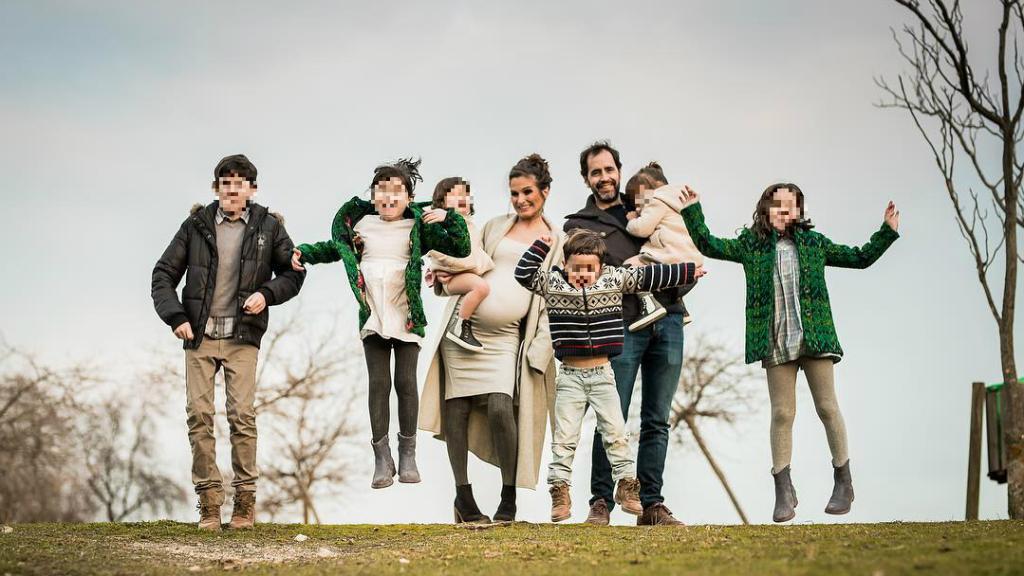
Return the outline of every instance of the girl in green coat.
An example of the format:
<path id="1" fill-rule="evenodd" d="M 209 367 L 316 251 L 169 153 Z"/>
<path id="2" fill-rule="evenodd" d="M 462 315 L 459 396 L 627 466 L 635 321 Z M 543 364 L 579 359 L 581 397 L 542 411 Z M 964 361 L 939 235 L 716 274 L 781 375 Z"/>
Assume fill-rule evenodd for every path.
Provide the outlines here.
<path id="1" fill-rule="evenodd" d="M 804 216 L 804 195 L 795 184 L 783 183 L 768 186 L 755 208 L 753 226 L 743 229 L 735 239 L 724 239 L 713 236 L 706 226 L 697 193 L 686 186 L 681 194 L 682 213 L 687 229 L 700 252 L 710 258 L 733 261 L 743 265 L 746 279 L 746 363 L 760 361 L 766 370 L 772 411 L 771 442 L 776 499 L 773 521 L 783 522 L 794 518 L 797 500 L 790 476 L 792 429 L 795 412 L 795 385 L 798 368 L 804 370 L 818 414 L 824 425 L 832 457 L 835 485 L 825 512 L 831 514 L 847 514 L 854 498 L 844 422 L 835 396 L 833 364 L 840 360 L 843 352 L 836 335 L 824 274 L 825 266 L 865 268 L 875 262 L 898 237 L 899 213 L 892 202 L 888 204 L 882 225 L 863 247 L 849 247 L 833 243 L 825 236 L 812 230 L 813 225 Z"/>
<path id="2" fill-rule="evenodd" d="M 303 265 L 343 261 L 351 288 L 359 307 L 359 326 L 369 378 L 368 396 L 375 470 L 371 485 L 374 489 L 393 485 L 393 477 L 398 474 L 400 482 L 419 483 L 420 477 L 415 460 L 415 436 L 417 428 L 418 402 L 416 367 L 426 321 L 420 294 L 423 255 L 431 250 L 457 257 L 466 257 L 471 249 L 466 223 L 457 212 L 412 203 L 415 183 L 422 180 L 418 171 L 419 161 L 402 160 L 395 163 L 377 166 L 370 184 L 372 202 L 354 196 L 339 209 L 333 220 L 330 240 L 297 246 L 291 264 L 298 271 Z M 392 352 L 394 356 L 394 387 L 398 396 L 399 442 L 399 464 L 396 470 L 389 446 L 390 396 L 392 384 Z"/>

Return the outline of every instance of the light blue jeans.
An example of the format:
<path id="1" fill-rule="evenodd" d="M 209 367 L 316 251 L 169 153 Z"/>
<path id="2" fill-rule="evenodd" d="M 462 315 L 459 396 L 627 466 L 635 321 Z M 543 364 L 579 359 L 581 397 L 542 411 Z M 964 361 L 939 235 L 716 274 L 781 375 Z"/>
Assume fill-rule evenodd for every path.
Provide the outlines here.
<path id="1" fill-rule="evenodd" d="M 614 373 L 609 362 L 593 368 L 577 368 L 563 364 L 556 379 L 556 390 L 554 408 L 554 427 L 552 441 L 552 461 L 549 467 L 548 484 L 563 483 L 570 484 L 572 464 L 580 436 L 583 419 L 588 405 L 594 409 L 597 421 L 597 430 L 602 440 L 611 468 L 611 475 L 614 481 L 626 478 L 635 478 L 635 463 L 629 449 L 627 435 Z"/>

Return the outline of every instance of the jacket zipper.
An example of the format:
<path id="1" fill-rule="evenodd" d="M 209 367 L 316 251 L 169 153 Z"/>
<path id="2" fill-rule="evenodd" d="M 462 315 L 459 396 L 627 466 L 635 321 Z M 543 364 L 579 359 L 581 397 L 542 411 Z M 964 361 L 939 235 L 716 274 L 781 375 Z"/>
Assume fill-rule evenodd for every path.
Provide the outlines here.
<path id="1" fill-rule="evenodd" d="M 594 347 L 592 339 L 589 312 L 589 308 L 587 302 L 586 291 L 586 287 L 582 286 L 583 301 L 585 313 L 587 336 L 589 348 L 591 355 L 593 355 Z"/>

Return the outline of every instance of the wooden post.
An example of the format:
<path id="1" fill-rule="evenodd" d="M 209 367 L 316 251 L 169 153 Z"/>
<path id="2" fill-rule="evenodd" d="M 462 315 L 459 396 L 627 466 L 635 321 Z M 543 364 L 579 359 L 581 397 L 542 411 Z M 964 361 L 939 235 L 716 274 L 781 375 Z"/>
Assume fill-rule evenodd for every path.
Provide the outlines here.
<path id="1" fill-rule="evenodd" d="M 966 520 L 977 520 L 979 511 L 981 450 L 982 438 L 982 422 L 985 398 L 985 383 L 975 381 L 972 385 L 970 421 L 970 431 L 967 484 Z"/>

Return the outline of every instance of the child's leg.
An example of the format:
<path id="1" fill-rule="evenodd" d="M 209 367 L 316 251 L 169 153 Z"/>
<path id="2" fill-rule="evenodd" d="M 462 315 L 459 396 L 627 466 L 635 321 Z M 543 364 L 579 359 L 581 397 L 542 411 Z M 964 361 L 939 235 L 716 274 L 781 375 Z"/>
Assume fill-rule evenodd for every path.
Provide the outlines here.
<path id="1" fill-rule="evenodd" d="M 502 393 L 490 393 L 488 397 L 487 412 L 489 426 L 491 430 L 493 444 L 497 453 L 503 486 L 515 486 L 517 467 L 518 445 L 518 431 L 516 425 L 512 396 Z"/>
<path id="2" fill-rule="evenodd" d="M 595 412 L 597 424 L 609 462 L 612 468 L 612 477 L 614 481 L 636 477 L 635 462 L 630 452 L 620 398 L 617 391 L 614 374 L 609 364 L 596 374 L 589 376 L 586 386 L 588 402 Z"/>
<path id="3" fill-rule="evenodd" d="M 772 473 L 778 473 L 790 464 L 792 451 L 792 430 L 796 407 L 795 391 L 797 371 L 797 362 L 791 362 L 766 369 L 771 409 L 771 446 L 773 466 Z"/>
<path id="4" fill-rule="evenodd" d="M 186 382 L 186 406 L 188 434 L 192 455 L 192 480 L 197 494 L 207 493 L 215 505 L 223 503 L 222 477 L 216 462 L 214 426 L 215 406 L 214 402 L 215 376 L 220 363 L 216 355 L 217 341 L 205 338 L 197 349 L 185 350 Z"/>
<path id="5" fill-rule="evenodd" d="M 554 409 L 554 428 L 552 434 L 552 460 L 549 466 L 548 483 L 553 485 L 559 483 L 570 484 L 572 463 L 579 439 L 581 427 L 587 404 L 587 400 L 580 375 L 567 371 L 564 366 L 556 378 L 556 387 Z"/>
<path id="6" fill-rule="evenodd" d="M 844 465 L 849 459 L 848 452 L 847 437 L 844 419 L 840 411 L 834 388 L 834 362 L 828 358 L 801 358 L 800 363 L 806 375 L 817 413 L 825 428 L 827 439 L 832 456 L 834 466 L 838 467 Z"/>
<path id="7" fill-rule="evenodd" d="M 369 381 L 368 392 L 368 400 L 372 440 L 375 443 L 386 437 L 389 431 L 390 411 L 391 369 L 391 347 L 388 341 L 374 333 L 363 339 L 364 353 Z"/>
<path id="8" fill-rule="evenodd" d="M 226 339 L 222 344 L 224 351 L 223 367 L 225 375 L 226 409 L 232 449 L 232 467 L 234 475 L 232 485 L 237 493 L 255 491 L 258 475 L 256 463 L 257 434 L 255 405 L 256 371 L 258 349 L 250 344 L 240 344 Z"/>
<path id="9" fill-rule="evenodd" d="M 447 288 L 449 294 L 462 295 L 458 316 L 463 320 L 470 319 L 479 305 L 490 294 L 490 287 L 486 280 L 475 274 L 467 272 L 454 275 L 448 283 Z"/>
<path id="10" fill-rule="evenodd" d="M 473 397 L 462 397 L 445 400 L 443 423 L 447 450 L 456 486 L 461 486 L 469 484 L 468 473 L 468 428 L 469 416 L 472 409 Z"/>
<path id="11" fill-rule="evenodd" d="M 418 410 L 417 369 L 417 362 L 420 349 L 419 344 L 409 342 L 393 341 L 395 362 L 394 384 L 398 400 L 398 414 L 400 434 L 406 437 L 415 436 L 417 428 Z"/>

